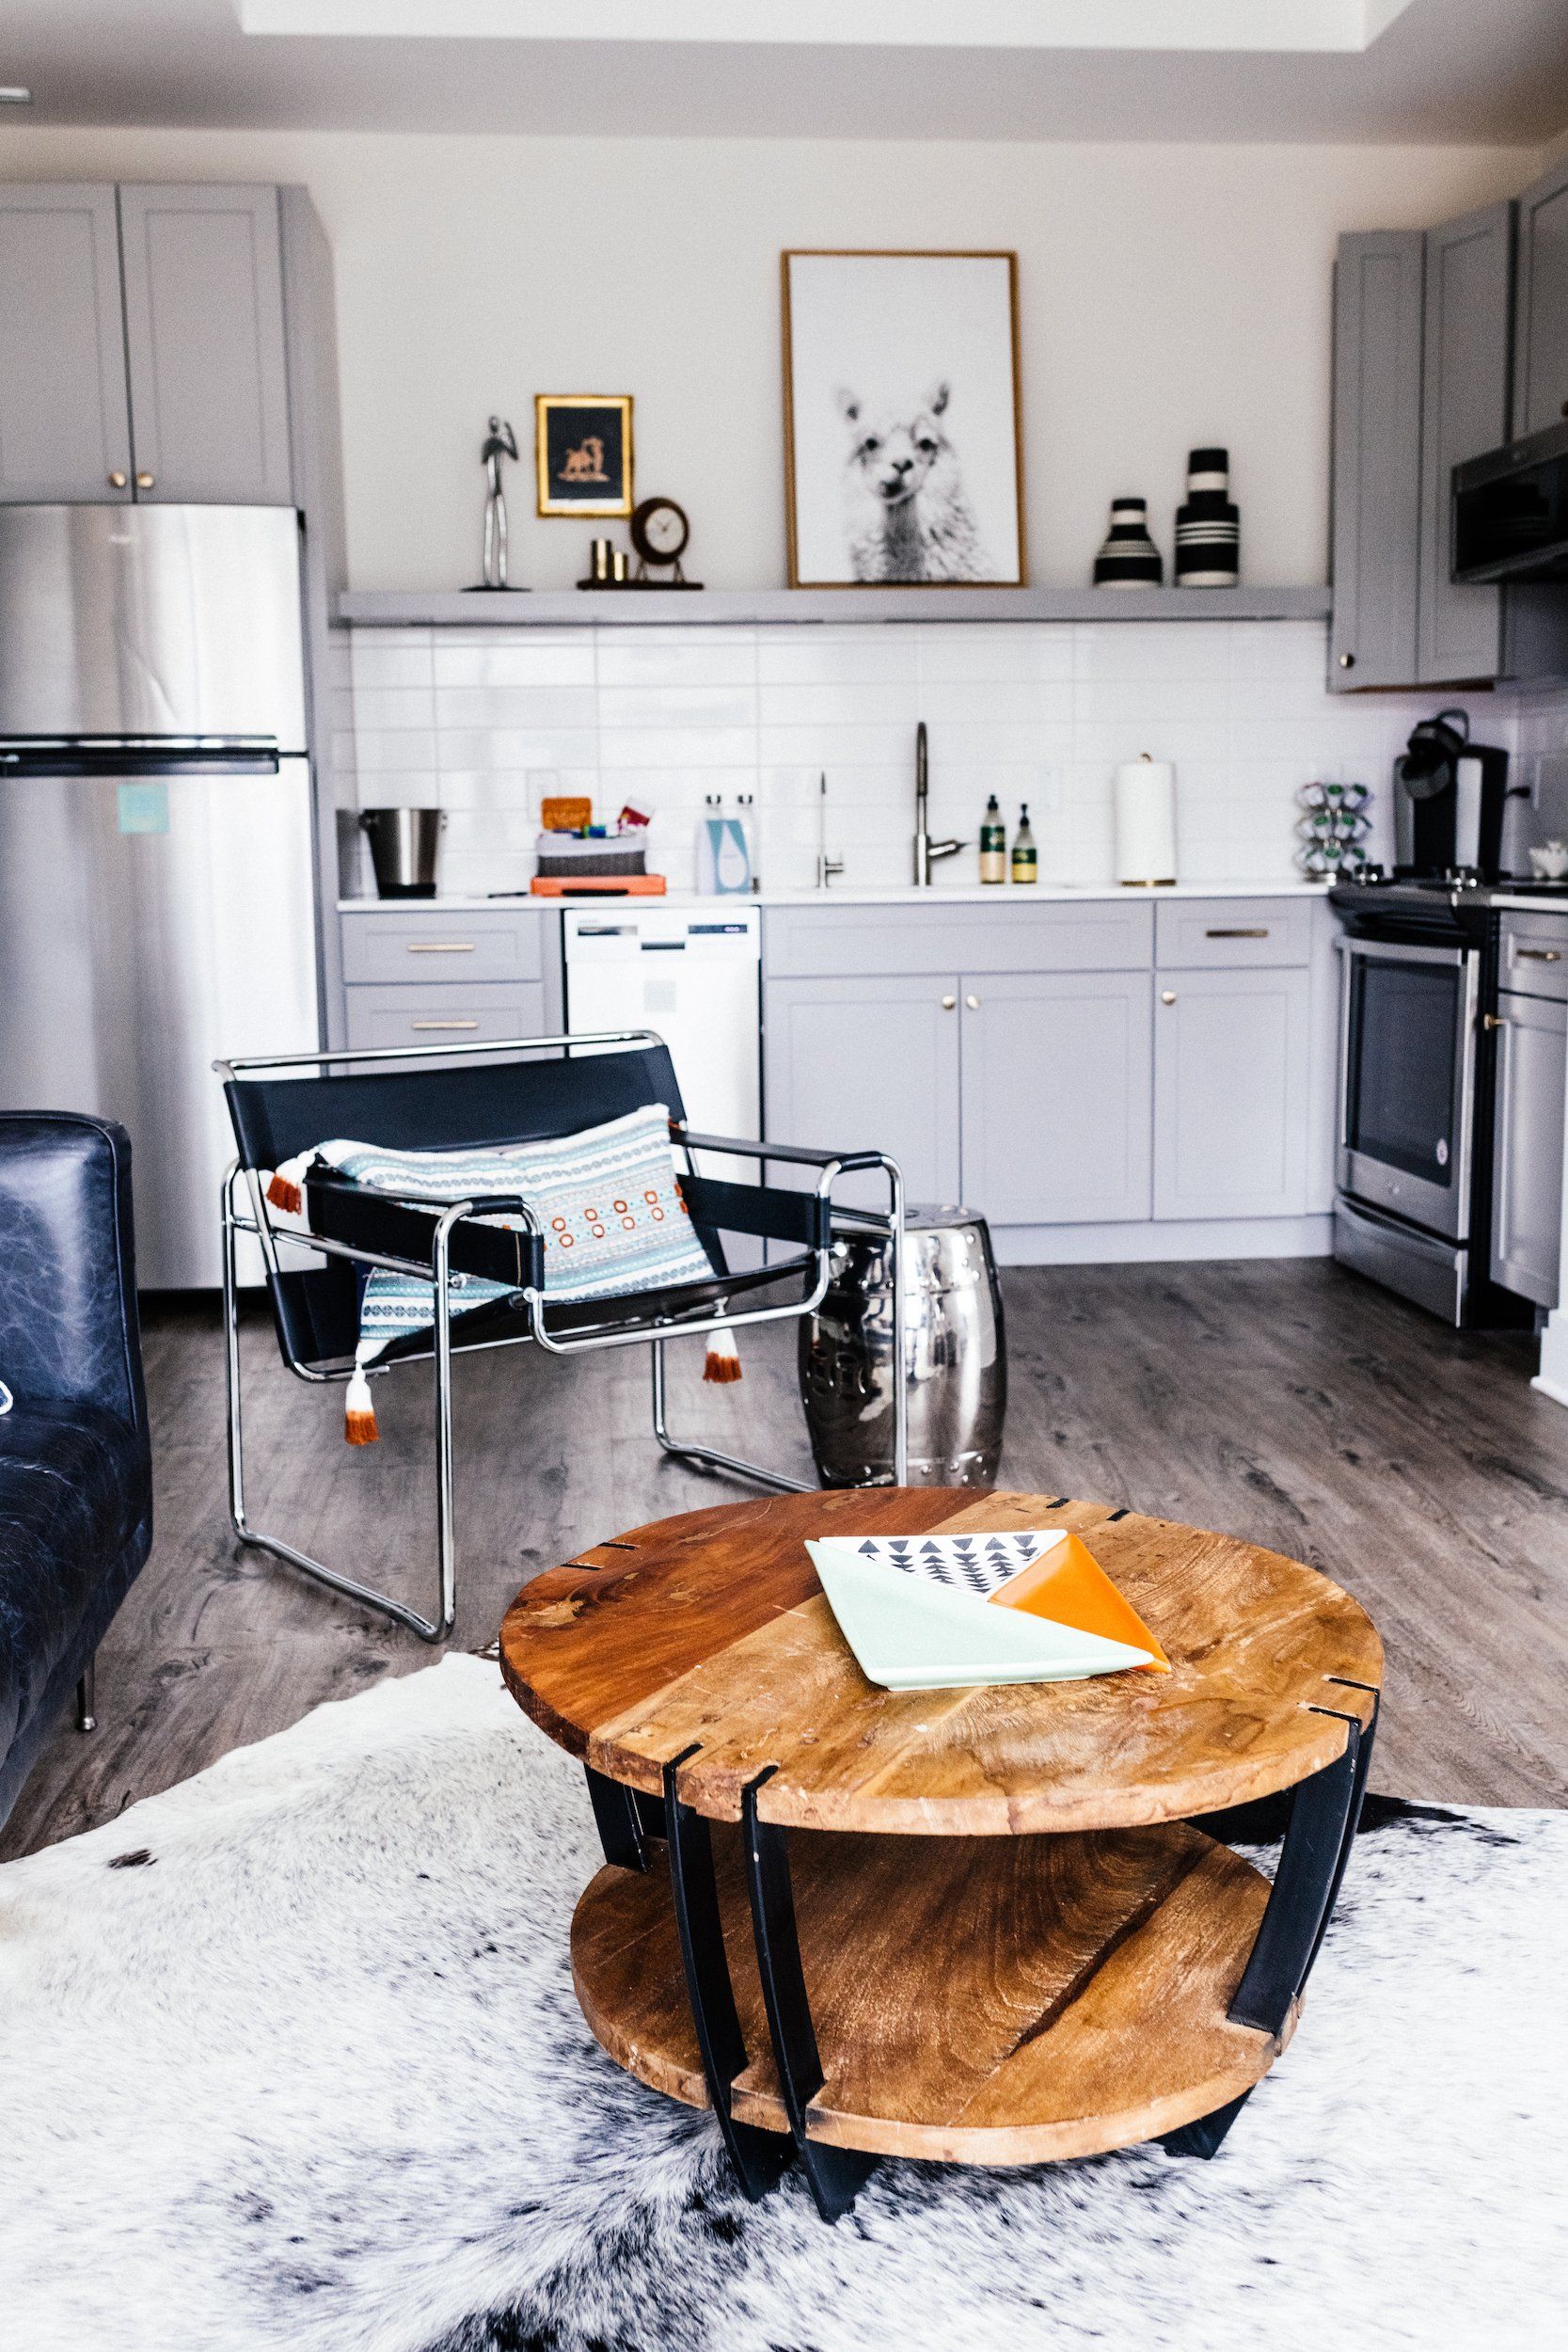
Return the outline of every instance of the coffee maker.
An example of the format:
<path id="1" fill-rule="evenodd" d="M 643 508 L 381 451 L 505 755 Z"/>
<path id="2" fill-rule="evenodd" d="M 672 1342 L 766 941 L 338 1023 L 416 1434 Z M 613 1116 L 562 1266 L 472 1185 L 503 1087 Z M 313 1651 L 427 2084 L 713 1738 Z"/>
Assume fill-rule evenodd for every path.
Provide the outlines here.
<path id="1" fill-rule="evenodd" d="M 1500 880 L 1504 820 L 1509 794 L 1507 751 L 1470 742 L 1468 715 L 1452 708 L 1418 723 L 1394 764 L 1396 872 L 1402 879 Z"/>

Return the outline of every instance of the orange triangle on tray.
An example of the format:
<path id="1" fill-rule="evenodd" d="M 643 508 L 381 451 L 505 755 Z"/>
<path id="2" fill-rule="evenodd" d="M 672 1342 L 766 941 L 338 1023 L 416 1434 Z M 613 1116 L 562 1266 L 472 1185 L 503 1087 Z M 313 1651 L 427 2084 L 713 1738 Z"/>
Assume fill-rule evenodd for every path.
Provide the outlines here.
<path id="1" fill-rule="evenodd" d="M 1152 1652 L 1150 1664 L 1132 1670 L 1170 1673 L 1170 1662 L 1160 1644 L 1079 1537 L 1068 1532 L 1062 1541 L 1051 1544 L 1043 1555 L 989 1596 L 989 1604 L 1012 1608 L 1072 1629 Z"/>

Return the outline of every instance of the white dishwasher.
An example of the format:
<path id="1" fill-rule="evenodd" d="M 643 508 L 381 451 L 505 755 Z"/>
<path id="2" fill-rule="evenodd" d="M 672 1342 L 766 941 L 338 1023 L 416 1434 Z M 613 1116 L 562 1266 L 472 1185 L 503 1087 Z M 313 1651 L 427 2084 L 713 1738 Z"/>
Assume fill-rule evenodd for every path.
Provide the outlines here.
<path id="1" fill-rule="evenodd" d="M 751 1138 L 760 1133 L 760 914 L 753 906 L 730 910 L 720 900 L 710 909 L 681 911 L 645 904 L 616 904 L 612 911 L 566 910 L 564 916 L 566 1025 L 570 1032 L 644 1028 L 654 1030 L 670 1048 L 689 1122 L 697 1131 Z M 711 1157 L 710 1173 L 754 1182 L 752 1163 Z"/>

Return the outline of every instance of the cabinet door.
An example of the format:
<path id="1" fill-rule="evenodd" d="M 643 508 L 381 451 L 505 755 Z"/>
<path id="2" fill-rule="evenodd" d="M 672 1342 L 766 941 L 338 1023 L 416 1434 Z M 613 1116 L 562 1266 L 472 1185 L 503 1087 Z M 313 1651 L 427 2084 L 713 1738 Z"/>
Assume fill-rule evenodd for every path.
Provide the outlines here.
<path id="1" fill-rule="evenodd" d="M 115 191 L 111 185 L 0 186 L 0 502 L 114 502 L 130 498 L 131 453 Z"/>
<path id="2" fill-rule="evenodd" d="M 119 190 L 131 404 L 137 496 L 162 501 L 292 504 L 277 199 L 273 186 L 126 186 Z"/>
<path id="3" fill-rule="evenodd" d="M 1495 1131 L 1492 1276 L 1503 1288 L 1549 1308 L 1558 1304 L 1564 1154 L 1564 1084 L 1568 1062 L 1568 1005 L 1506 994 L 1502 997 Z"/>
<path id="4" fill-rule="evenodd" d="M 886 1152 L 900 1164 L 910 1202 L 955 1201 L 958 1197 L 958 1028 L 956 976 L 770 980 L 765 988 L 765 1134 L 773 1140 L 832 1150 Z M 882 1210 L 888 1198 L 885 1179 L 869 1175 L 841 1183 L 834 1197 Z M 773 1165 L 769 1181 L 795 1181 L 782 1164 Z"/>
<path id="5" fill-rule="evenodd" d="M 1307 1206 L 1311 972 L 1293 968 L 1268 971 L 1212 970 L 1162 974 L 1156 981 L 1154 1111 L 1154 1216 L 1160 1220 L 1303 1215 Z"/>
<path id="6" fill-rule="evenodd" d="M 1500 671 L 1502 606 L 1497 586 L 1455 584 L 1451 580 L 1451 470 L 1456 464 L 1499 446 L 1508 437 L 1513 206 L 1506 201 L 1431 230 L 1426 239 L 1422 405 L 1422 464 L 1418 677 L 1421 682 L 1447 683 L 1492 678 Z"/>
<path id="7" fill-rule="evenodd" d="M 1515 438 L 1568 419 L 1568 165 L 1560 165 L 1519 199 L 1515 294 L 1515 330 L 1512 435 Z"/>
<path id="8" fill-rule="evenodd" d="M 1148 974 L 1140 972 L 973 977 L 963 982 L 963 1189 L 965 1203 L 999 1224 L 1100 1223 L 1148 1219 L 1150 1212 L 1150 1030 Z"/>
<path id="9" fill-rule="evenodd" d="M 1332 535 L 1333 613 L 1330 684 L 1336 690 L 1409 684 L 1417 677 L 1424 238 L 1419 231 L 1351 235 L 1340 238 L 1335 281 Z"/>

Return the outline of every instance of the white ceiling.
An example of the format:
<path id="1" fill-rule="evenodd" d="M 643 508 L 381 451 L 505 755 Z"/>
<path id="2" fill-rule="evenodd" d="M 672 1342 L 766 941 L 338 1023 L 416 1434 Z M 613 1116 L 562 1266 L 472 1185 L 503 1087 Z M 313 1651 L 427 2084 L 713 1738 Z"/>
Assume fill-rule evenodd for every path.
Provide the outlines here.
<path id="1" fill-rule="evenodd" d="M 30 86 L 35 104 L 8 121 L 582 135 L 1021 139 L 1544 143 L 1568 125 L 1568 7 L 1563 0 L 0 0 L 0 83 Z"/>

